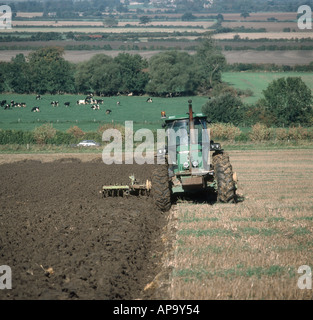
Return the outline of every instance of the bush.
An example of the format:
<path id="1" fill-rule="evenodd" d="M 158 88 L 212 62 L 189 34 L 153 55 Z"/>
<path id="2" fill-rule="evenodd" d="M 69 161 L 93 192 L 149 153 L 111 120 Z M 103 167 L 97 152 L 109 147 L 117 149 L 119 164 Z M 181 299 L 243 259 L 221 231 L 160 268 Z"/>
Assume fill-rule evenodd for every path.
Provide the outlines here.
<path id="1" fill-rule="evenodd" d="M 235 125 L 239 125 L 242 121 L 244 105 L 240 98 L 234 95 L 230 91 L 225 93 L 211 99 L 202 106 L 202 112 L 210 119 L 216 123 L 231 123 Z"/>
<path id="2" fill-rule="evenodd" d="M 237 94 L 237 90 L 232 87 L 228 85 L 225 83 L 220 83 L 213 87 L 213 89 L 211 91 L 210 96 L 215 97 L 228 93 L 229 93 L 234 96 L 238 95 Z"/>
<path id="3" fill-rule="evenodd" d="M 84 138 L 85 132 L 77 126 L 72 126 L 74 127 L 69 128 L 66 132 L 71 135 L 77 139 L 81 139 L 83 136 Z"/>
<path id="4" fill-rule="evenodd" d="M 99 134 L 100 138 L 100 140 L 102 140 L 102 136 L 104 131 L 110 129 L 116 129 L 120 132 L 122 136 L 122 139 L 124 142 L 125 138 L 125 127 L 123 125 L 119 124 L 112 123 L 108 123 L 101 126 L 99 126 L 97 133 Z"/>
<path id="5" fill-rule="evenodd" d="M 299 140 L 304 140 L 308 139 L 309 135 L 309 134 L 307 129 L 300 126 L 298 127 L 293 127 L 289 128 L 288 132 L 288 136 L 290 140 L 298 141 Z"/>
<path id="6" fill-rule="evenodd" d="M 210 130 L 211 139 L 217 139 L 233 141 L 237 138 L 242 134 L 241 130 L 237 127 L 231 124 L 226 124 L 219 123 L 211 125 Z"/>
<path id="7" fill-rule="evenodd" d="M 58 131 L 57 131 L 55 136 L 54 136 L 53 140 L 50 140 L 51 143 L 58 145 L 66 145 L 73 144 L 78 142 L 77 139 L 70 134 L 66 132 Z"/>
<path id="8" fill-rule="evenodd" d="M 32 132 L 17 130 L 1 130 L 0 128 L 0 143 L 1 145 L 8 144 L 17 144 L 21 145 L 22 144 L 33 143 L 35 142 L 34 137 Z"/>
<path id="9" fill-rule="evenodd" d="M 33 132 L 34 138 L 37 144 L 45 144 L 49 142 L 55 137 L 56 133 L 57 132 L 55 128 L 53 128 L 52 124 L 45 124 L 43 125 L 35 128 Z"/>
<path id="10" fill-rule="evenodd" d="M 252 125 L 252 130 L 249 135 L 251 140 L 254 141 L 266 141 L 270 140 L 273 136 L 272 134 L 272 130 L 267 127 L 264 124 L 258 123 L 253 126 Z"/>
<path id="11" fill-rule="evenodd" d="M 277 128 L 276 131 L 276 140 L 280 141 L 284 141 L 288 140 L 289 137 L 287 129 L 283 128 Z"/>

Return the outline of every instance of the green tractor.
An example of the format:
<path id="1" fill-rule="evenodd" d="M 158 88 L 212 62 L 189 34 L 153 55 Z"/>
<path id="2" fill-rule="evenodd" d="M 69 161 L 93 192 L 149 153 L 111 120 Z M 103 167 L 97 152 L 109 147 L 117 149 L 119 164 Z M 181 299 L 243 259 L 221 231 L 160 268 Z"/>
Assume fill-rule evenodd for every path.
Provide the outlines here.
<path id="1" fill-rule="evenodd" d="M 208 197 L 215 193 L 218 202 L 229 203 L 233 203 L 237 201 L 236 193 L 237 185 L 237 179 L 235 174 L 232 169 L 228 154 L 222 149 L 220 144 L 211 140 L 207 126 L 209 122 L 204 114 L 200 113 L 193 113 L 192 108 L 192 101 L 189 99 L 189 111 L 186 115 L 166 117 L 163 111 L 162 116 L 165 120 L 163 127 L 167 129 L 167 144 L 164 148 L 157 150 L 157 159 L 159 164 L 152 174 L 151 185 L 151 192 L 155 205 L 162 211 L 168 211 L 171 207 L 173 195 L 205 193 Z"/>
<path id="2" fill-rule="evenodd" d="M 173 198 L 176 195 L 197 194 L 201 193 L 206 195 L 208 199 L 212 195 L 216 196 L 218 202 L 229 203 L 233 203 L 237 201 L 236 191 L 237 187 L 237 180 L 236 175 L 233 171 L 230 162 L 228 154 L 222 149 L 220 144 L 211 140 L 207 126 L 209 122 L 204 114 L 200 113 L 193 113 L 192 108 L 192 101 L 189 99 L 189 111 L 186 115 L 166 117 L 165 112 L 161 112 L 162 118 L 166 120 L 163 126 L 166 130 L 166 145 L 157 151 L 157 168 L 153 170 L 151 179 L 142 184 L 137 181 L 134 175 L 130 176 L 131 184 L 122 186 L 103 186 L 101 193 L 106 197 L 127 196 L 132 194 L 152 196 L 155 204 L 160 210 L 164 212 L 170 210 Z"/>

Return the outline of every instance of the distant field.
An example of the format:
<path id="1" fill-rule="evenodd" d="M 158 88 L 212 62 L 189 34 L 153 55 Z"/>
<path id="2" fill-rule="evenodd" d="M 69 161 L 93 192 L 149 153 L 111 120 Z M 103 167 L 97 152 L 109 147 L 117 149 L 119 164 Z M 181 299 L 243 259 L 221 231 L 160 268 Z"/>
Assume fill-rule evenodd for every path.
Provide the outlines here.
<path id="1" fill-rule="evenodd" d="M 167 115 L 176 114 L 185 114 L 188 110 L 188 99 L 193 99 L 193 107 L 195 112 L 201 112 L 202 105 L 208 100 L 204 97 L 157 98 L 153 98 L 153 103 L 146 103 L 147 96 L 136 97 L 138 96 L 130 97 L 125 96 L 115 97 L 104 97 L 104 103 L 100 106 L 100 110 L 92 110 L 90 105 L 77 105 L 76 100 L 86 98 L 82 95 L 43 95 L 41 100 L 37 101 L 34 95 L 9 95 L 1 94 L 0 100 L 23 102 L 27 104 L 27 108 L 14 108 L 11 110 L 4 110 L 4 108 L 0 108 L 0 129 L 31 130 L 47 122 L 52 123 L 55 129 L 65 131 L 69 128 L 76 125 L 85 131 L 97 131 L 98 127 L 106 123 L 119 123 L 123 124 L 127 121 L 133 121 L 135 129 L 141 128 L 156 129 L 161 128 L 163 121 L 161 118 L 161 111 L 165 111 Z M 35 106 L 40 106 L 40 112 L 32 113 L 31 108 Z M 52 107 L 50 103 L 54 100 L 59 101 L 59 107 Z M 113 110 L 110 115 L 105 114 L 106 109 Z M 63 104 L 70 101 L 70 107 L 66 108 Z M 117 101 L 121 102 L 120 106 L 117 106 Z"/>
<path id="2" fill-rule="evenodd" d="M 242 26 L 246 28 L 255 28 L 253 29 L 265 28 L 267 32 L 282 32 L 286 28 L 290 28 L 291 31 L 296 32 L 308 32 L 312 34 L 312 30 L 306 29 L 308 30 L 303 30 L 299 29 L 296 22 L 264 22 L 240 21 L 230 22 L 226 21 L 222 23 L 223 28 L 224 27 L 233 28 L 243 27 Z"/>
<path id="3" fill-rule="evenodd" d="M 288 65 L 292 66 L 299 65 L 305 65 L 311 63 L 313 60 L 313 50 L 288 50 L 266 51 L 244 50 L 237 51 L 233 50 L 234 51 L 225 51 L 223 52 L 229 64 L 238 63 L 246 63 L 267 64 Z"/>
<path id="4" fill-rule="evenodd" d="M 313 91 L 313 73 L 289 72 L 282 73 L 266 72 L 227 72 L 222 75 L 222 80 L 228 83 L 236 88 L 243 89 L 250 89 L 254 92 L 253 96 L 245 99 L 245 102 L 249 103 L 253 103 L 263 96 L 262 94 L 262 90 L 266 89 L 269 83 L 274 80 L 283 77 L 301 77 L 303 81 L 307 84 L 309 88 Z"/>
<path id="5" fill-rule="evenodd" d="M 273 17 L 277 19 L 277 20 L 284 21 L 288 20 L 291 21 L 295 21 L 297 18 L 297 13 L 295 12 L 260 12 L 258 13 L 250 13 L 250 16 L 244 19 L 241 15 L 240 13 L 227 13 L 223 14 L 224 18 L 224 20 L 230 20 L 251 21 L 267 21 L 268 18 L 272 18 Z"/>
<path id="6" fill-rule="evenodd" d="M 313 38 L 313 32 L 306 32 L 300 31 L 302 32 L 263 32 L 243 33 L 233 32 L 227 33 L 217 34 L 213 36 L 215 39 L 221 40 L 230 39 L 234 39 L 234 37 L 239 35 L 241 39 L 247 39 L 254 40 L 267 38 L 268 39 L 274 40 L 285 39 L 289 40 L 294 39 L 302 39 Z"/>
<path id="7" fill-rule="evenodd" d="M 232 50 L 234 51 L 222 51 L 226 58 L 227 62 L 231 64 L 236 63 L 272 63 L 280 65 L 303 65 L 311 63 L 313 60 L 313 51 L 307 50 L 298 51 L 294 50 L 264 51 L 247 50 L 239 51 Z M 160 52 L 160 50 L 151 50 L 146 50 L 65 50 L 64 58 L 69 61 L 75 63 L 87 61 L 95 55 L 100 53 L 115 57 L 122 52 L 127 52 L 131 54 L 138 54 L 147 59 Z M 0 50 L 0 61 L 9 61 L 19 53 L 23 53 L 26 57 L 32 50 Z M 194 54 L 194 51 L 188 51 L 189 54 Z M 146 45 L 149 47 L 150 43 Z"/>
<path id="8" fill-rule="evenodd" d="M 37 20 L 25 20 L 21 21 L 13 21 L 12 26 L 19 26 L 19 27 L 23 26 L 27 27 L 32 26 L 51 26 L 56 27 L 79 26 L 77 27 L 86 26 L 96 26 L 103 27 L 103 21 L 92 21 L 82 20 L 84 21 L 76 20 L 68 21 L 58 20 L 54 21 L 54 20 L 41 21 Z M 146 28 L 150 26 L 161 26 L 180 27 L 185 28 L 186 26 L 197 27 L 210 28 L 216 21 L 154 21 L 150 22 L 147 26 L 140 25 L 139 21 L 122 21 L 118 23 L 118 27 L 125 27 L 126 25 L 135 26 L 139 27 Z"/>
<path id="9" fill-rule="evenodd" d="M 75 31 L 85 33 L 114 33 L 112 34 L 119 33 L 158 33 L 162 32 L 171 34 L 175 32 L 190 32 L 192 31 L 201 34 L 209 30 L 199 28 L 181 27 L 162 28 L 154 27 L 134 27 L 130 28 L 122 27 L 111 28 L 107 27 L 78 27 L 74 31 L 73 26 L 64 27 L 66 26 L 58 27 L 56 26 L 52 27 L 48 26 L 43 28 L 37 27 L 22 27 L 2 30 L 7 33 L 14 33 L 15 31 L 22 32 L 64 32 Z"/>
<path id="10" fill-rule="evenodd" d="M 43 16 L 43 12 L 17 12 L 16 15 L 17 17 L 30 18 L 37 17 L 41 17 Z"/>

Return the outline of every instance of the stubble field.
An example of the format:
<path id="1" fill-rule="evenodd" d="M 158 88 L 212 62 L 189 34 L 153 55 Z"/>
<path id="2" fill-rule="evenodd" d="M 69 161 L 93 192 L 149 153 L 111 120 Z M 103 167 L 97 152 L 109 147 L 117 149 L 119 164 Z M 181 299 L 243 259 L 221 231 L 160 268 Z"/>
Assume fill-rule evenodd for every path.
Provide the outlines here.
<path id="1" fill-rule="evenodd" d="M 312 248 L 313 244 L 312 228 L 313 212 L 313 173 L 312 150 L 294 150 L 276 151 L 263 151 L 231 152 L 230 159 L 239 179 L 238 190 L 244 199 L 235 205 L 231 204 L 216 204 L 212 205 L 180 203 L 172 213 L 172 220 L 177 230 L 174 252 L 171 294 L 172 299 L 258 299 L 280 300 L 291 299 L 312 299 L 312 290 L 300 289 L 297 284 L 299 279 L 298 268 L 303 265 L 313 266 Z"/>

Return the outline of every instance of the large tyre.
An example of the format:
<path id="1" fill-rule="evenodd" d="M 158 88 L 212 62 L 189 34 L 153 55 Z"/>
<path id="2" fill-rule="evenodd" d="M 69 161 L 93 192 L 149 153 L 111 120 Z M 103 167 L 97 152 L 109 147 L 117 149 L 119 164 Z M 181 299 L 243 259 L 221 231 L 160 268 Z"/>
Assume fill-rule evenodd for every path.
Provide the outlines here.
<path id="1" fill-rule="evenodd" d="M 169 180 L 168 170 L 168 166 L 166 165 L 158 165 L 158 167 L 157 168 L 153 170 L 151 182 L 151 191 L 154 203 L 161 211 L 165 212 L 170 210 L 171 206 L 171 192 Z"/>
<path id="2" fill-rule="evenodd" d="M 232 203 L 236 202 L 236 186 L 235 182 L 233 178 L 233 172 L 229 157 L 227 153 L 213 153 L 213 165 L 215 177 L 217 184 L 217 198 L 218 202 L 227 203 Z"/>

